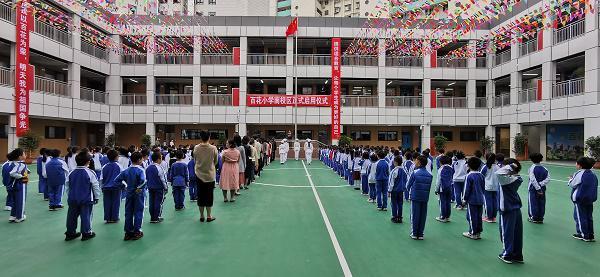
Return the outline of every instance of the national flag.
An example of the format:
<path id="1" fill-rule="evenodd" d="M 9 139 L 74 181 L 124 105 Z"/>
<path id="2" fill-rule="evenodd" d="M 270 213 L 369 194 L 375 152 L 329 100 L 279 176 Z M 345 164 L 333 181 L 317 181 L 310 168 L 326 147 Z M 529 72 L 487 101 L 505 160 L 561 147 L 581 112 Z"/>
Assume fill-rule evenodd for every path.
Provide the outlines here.
<path id="1" fill-rule="evenodd" d="M 298 18 L 294 18 L 290 24 L 288 26 L 286 32 L 286 37 L 293 35 L 297 32 L 298 28 Z"/>

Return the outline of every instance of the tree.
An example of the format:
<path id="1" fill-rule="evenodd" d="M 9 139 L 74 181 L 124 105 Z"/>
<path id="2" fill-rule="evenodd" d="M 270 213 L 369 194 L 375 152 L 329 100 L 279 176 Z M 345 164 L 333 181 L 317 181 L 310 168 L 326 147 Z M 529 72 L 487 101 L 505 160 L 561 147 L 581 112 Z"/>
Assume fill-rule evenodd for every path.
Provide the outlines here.
<path id="1" fill-rule="evenodd" d="M 517 133 L 514 138 L 513 143 L 514 141 L 514 148 L 513 153 L 514 151 L 515 155 L 520 156 L 524 155 L 528 143 L 528 139 L 527 136 L 520 133 Z"/>
<path id="2" fill-rule="evenodd" d="M 148 147 L 152 145 L 152 141 L 151 136 L 147 134 L 143 134 L 141 137 L 141 145 L 144 146 Z"/>
<path id="3" fill-rule="evenodd" d="M 437 151 L 444 149 L 448 141 L 448 138 L 445 137 L 440 135 L 438 135 L 434 137 L 434 145 Z"/>
<path id="4" fill-rule="evenodd" d="M 352 142 L 352 138 L 346 135 L 341 135 L 340 139 L 339 140 L 339 146 L 341 147 L 345 147 L 350 146 Z"/>
<path id="5" fill-rule="evenodd" d="M 493 152 L 492 149 L 495 142 L 493 138 L 489 136 L 485 136 L 480 139 L 480 145 L 481 151 L 485 154 Z"/>
<path id="6" fill-rule="evenodd" d="M 586 149 L 591 157 L 595 159 L 596 161 L 600 161 L 600 136 L 596 136 L 594 137 L 590 137 L 585 141 L 585 145 Z"/>
<path id="7" fill-rule="evenodd" d="M 113 133 L 109 134 L 105 137 L 105 145 L 112 148 L 115 146 L 116 142 L 116 135 Z"/>
<path id="8" fill-rule="evenodd" d="M 24 150 L 28 158 L 32 158 L 32 152 L 39 148 L 39 146 L 41 138 L 37 135 L 34 133 L 30 131 L 28 131 L 25 135 L 20 138 L 19 139 L 18 146 Z"/>

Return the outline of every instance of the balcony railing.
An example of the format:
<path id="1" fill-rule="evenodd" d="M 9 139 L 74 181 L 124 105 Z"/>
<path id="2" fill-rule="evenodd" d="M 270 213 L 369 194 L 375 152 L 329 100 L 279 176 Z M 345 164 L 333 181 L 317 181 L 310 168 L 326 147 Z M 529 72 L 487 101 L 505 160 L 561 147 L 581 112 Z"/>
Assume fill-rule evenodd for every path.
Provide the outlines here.
<path id="1" fill-rule="evenodd" d="M 331 65 L 331 56 L 328 54 L 298 54 L 298 65 Z"/>
<path id="2" fill-rule="evenodd" d="M 156 54 L 155 55 L 155 64 L 193 64 L 193 53 L 158 53 Z"/>
<path id="3" fill-rule="evenodd" d="M 585 90 L 585 78 L 576 78 L 578 79 L 573 79 L 560 82 L 554 83 L 552 94 L 552 98 L 558 98 L 577 95 L 583 94 Z"/>
<path id="4" fill-rule="evenodd" d="M 71 46 L 72 44 L 71 33 L 57 29 L 56 27 L 52 26 L 38 20 L 35 20 L 34 27 L 34 32 L 40 35 L 45 37 L 56 41 L 63 44 Z"/>
<path id="5" fill-rule="evenodd" d="M 422 97 L 420 96 L 386 96 L 386 107 L 422 107 Z"/>
<path id="6" fill-rule="evenodd" d="M 70 96 L 70 91 L 68 83 L 48 78 L 37 76 L 35 76 L 34 89 L 36 91 L 49 94 L 54 94 L 62 96 Z"/>
<path id="7" fill-rule="evenodd" d="M 277 65 L 282 65 L 286 64 L 286 55 L 284 54 L 248 54 L 247 56 L 247 60 L 248 64 L 256 64 Z"/>
<path id="8" fill-rule="evenodd" d="M 80 98 L 83 100 L 100 103 L 106 104 L 107 96 L 105 92 L 84 87 L 80 87 Z"/>
<path id="9" fill-rule="evenodd" d="M 466 108 L 467 106 L 467 98 L 465 97 L 439 97 L 437 100 L 437 107 L 440 108 Z"/>
<path id="10" fill-rule="evenodd" d="M 438 57 L 437 60 L 437 67 L 448 68 L 466 68 L 467 66 L 467 59 L 465 58 L 454 58 L 442 57 Z"/>
<path id="11" fill-rule="evenodd" d="M 193 103 L 193 94 L 156 94 L 155 97 L 155 105 L 192 105 Z"/>
<path id="12" fill-rule="evenodd" d="M 555 30 L 553 34 L 553 43 L 556 44 L 563 42 L 582 35 L 585 33 L 585 19 L 580 19 L 582 20 L 575 21 Z"/>
<path id="13" fill-rule="evenodd" d="M 519 46 L 520 52 L 520 56 L 524 56 L 537 51 L 539 50 L 538 47 L 538 42 L 537 37 L 526 42 L 520 44 Z"/>
<path id="14" fill-rule="evenodd" d="M 376 96 L 353 96 L 345 95 L 347 96 L 342 96 L 341 100 L 342 106 L 347 107 L 377 107 L 378 105 L 378 97 Z"/>
<path id="15" fill-rule="evenodd" d="M 105 48 L 103 48 L 85 41 L 81 41 L 81 51 L 85 53 L 95 57 L 99 59 L 106 60 L 108 59 L 108 50 Z"/>
<path id="16" fill-rule="evenodd" d="M 10 22 L 14 24 L 15 22 L 15 10 L 8 4 L 3 2 L 1 3 L 0 4 L 0 19 L 3 20 Z"/>
<path id="17" fill-rule="evenodd" d="M 386 57 L 386 66 L 391 67 L 422 67 L 423 65 L 423 61 L 422 57 L 410 56 L 399 56 L 395 57 L 391 56 L 390 57 Z"/>
<path id="18" fill-rule="evenodd" d="M 201 92 L 200 97 L 200 105 L 213 106 L 231 106 L 232 104 L 232 95 L 230 94 L 202 94 Z"/>
<path id="19" fill-rule="evenodd" d="M 504 93 L 494 97 L 494 106 L 495 108 L 510 105 L 510 93 Z"/>
<path id="20" fill-rule="evenodd" d="M 140 53 L 136 54 L 122 54 L 121 57 L 121 62 L 124 64 L 147 64 L 147 54 L 145 53 Z"/>
<path id="21" fill-rule="evenodd" d="M 8 68 L 0 67 L 0 85 L 9 86 L 14 86 L 14 71 Z"/>
<path id="22" fill-rule="evenodd" d="M 353 55 L 342 56 L 342 65 L 355 66 L 378 66 L 378 56 L 373 56 Z"/>
<path id="23" fill-rule="evenodd" d="M 522 104 L 537 101 L 537 87 L 531 87 L 533 88 L 524 89 L 520 91 L 519 92 L 518 101 L 519 99 L 519 104 Z"/>
<path id="24" fill-rule="evenodd" d="M 476 97 L 475 102 L 475 107 L 478 108 L 486 108 L 488 107 L 487 102 L 487 97 Z"/>
<path id="25" fill-rule="evenodd" d="M 214 65 L 233 64 L 233 54 L 214 54 L 202 53 L 200 57 L 201 57 L 201 64 L 210 64 Z"/>
<path id="26" fill-rule="evenodd" d="M 511 50 L 509 49 L 498 53 L 496 53 L 495 60 L 495 65 L 497 66 L 510 61 L 511 59 Z"/>
<path id="27" fill-rule="evenodd" d="M 476 57 L 476 68 L 487 68 L 487 57 Z"/>
<path id="28" fill-rule="evenodd" d="M 147 95 L 145 94 L 122 94 L 121 97 L 121 104 L 124 105 L 146 105 L 147 103 Z"/>

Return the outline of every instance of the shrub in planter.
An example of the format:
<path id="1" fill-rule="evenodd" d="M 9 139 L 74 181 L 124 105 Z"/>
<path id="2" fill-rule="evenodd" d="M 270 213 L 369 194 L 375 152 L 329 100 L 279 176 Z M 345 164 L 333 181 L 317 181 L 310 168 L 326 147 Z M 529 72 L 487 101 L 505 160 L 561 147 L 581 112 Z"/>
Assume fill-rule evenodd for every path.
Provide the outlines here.
<path id="1" fill-rule="evenodd" d="M 147 134 L 143 134 L 140 139 L 141 141 L 141 145 L 144 146 L 148 147 L 151 146 L 152 142 L 151 136 Z"/>
<path id="2" fill-rule="evenodd" d="M 109 134 L 108 134 L 105 139 L 105 145 L 112 148 L 113 147 L 115 146 L 116 142 L 116 135 L 113 133 Z"/>
<path id="3" fill-rule="evenodd" d="M 444 149 L 445 149 L 446 143 L 447 145 L 448 140 L 446 137 L 439 135 L 437 136 L 435 136 L 433 140 L 434 144 L 434 146 L 437 152 L 438 151 Z"/>
<path id="4" fill-rule="evenodd" d="M 25 135 L 19 138 L 18 146 L 26 153 L 26 157 L 27 157 L 26 163 L 30 163 L 33 158 L 32 155 L 39 147 L 40 142 L 41 138 L 37 135 L 34 133 L 30 131 L 28 131 Z"/>
<path id="5" fill-rule="evenodd" d="M 525 154 L 526 148 L 528 143 L 528 139 L 527 136 L 520 133 L 517 133 L 514 138 L 514 147 L 513 151 L 518 158 L 520 157 L 522 158 Z"/>
<path id="6" fill-rule="evenodd" d="M 585 142 L 585 146 L 588 153 L 591 157 L 595 159 L 596 163 L 594 167 L 595 168 L 600 168 L 600 136 L 597 136 L 593 137 L 589 137 Z"/>
<path id="7" fill-rule="evenodd" d="M 485 136 L 480 139 L 480 147 L 481 151 L 485 154 L 493 152 L 493 150 L 492 149 L 495 142 L 493 138 L 489 136 Z"/>
<path id="8" fill-rule="evenodd" d="M 340 147 L 345 147 L 350 146 L 351 142 L 352 144 L 352 140 L 349 136 L 345 135 L 342 135 L 339 140 L 339 142 L 338 142 Z"/>

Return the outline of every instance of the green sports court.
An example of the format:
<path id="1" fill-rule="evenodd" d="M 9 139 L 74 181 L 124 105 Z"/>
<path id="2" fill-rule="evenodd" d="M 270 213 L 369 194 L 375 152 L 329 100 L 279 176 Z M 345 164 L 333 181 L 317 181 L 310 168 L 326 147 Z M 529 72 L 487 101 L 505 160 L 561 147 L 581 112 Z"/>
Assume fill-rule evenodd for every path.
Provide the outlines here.
<path id="1" fill-rule="evenodd" d="M 467 227 L 464 211 L 452 211 L 452 222 L 445 225 L 434 220 L 438 210 L 436 195 L 431 194 L 424 241 L 410 240 L 409 205 L 404 203 L 404 224 L 391 224 L 389 212 L 380 212 L 359 193 L 351 188 L 333 172 L 318 161 L 305 168 L 304 162 L 290 161 L 284 165 L 274 163 L 267 167 L 262 176 L 233 203 L 220 202 L 220 191 L 215 191 L 215 223 L 199 223 L 196 203 L 186 202 L 186 210 L 175 212 L 170 194 L 165 202 L 163 224 L 149 224 L 147 210 L 143 230 L 146 236 L 138 241 L 123 241 L 123 224 L 103 224 L 101 204 L 94 207 L 93 229 L 98 236 L 90 241 L 64 241 L 66 210 L 49 212 L 46 204 L 37 193 L 36 176 L 32 176 L 26 206 L 27 220 L 19 225 L 3 220 L 0 226 L 2 251 L 0 258 L 1 276 L 70 276 L 75 274 L 85 276 L 185 276 L 345 276 L 384 276 L 388 275 L 433 276 L 595 276 L 599 270 L 600 244 L 586 243 L 571 238 L 574 228 L 567 181 L 574 168 L 569 166 L 548 165 L 552 180 L 548 187 L 546 220 L 542 226 L 524 222 L 524 245 L 525 265 L 507 265 L 496 259 L 501 247 L 497 223 L 484 223 L 483 239 L 475 242 L 460 235 Z M 522 210 L 526 216 L 526 190 L 523 185 L 520 190 L 525 204 Z"/>

